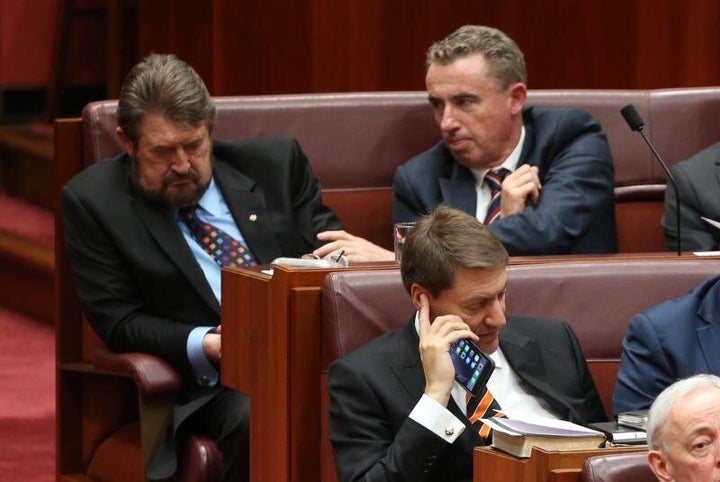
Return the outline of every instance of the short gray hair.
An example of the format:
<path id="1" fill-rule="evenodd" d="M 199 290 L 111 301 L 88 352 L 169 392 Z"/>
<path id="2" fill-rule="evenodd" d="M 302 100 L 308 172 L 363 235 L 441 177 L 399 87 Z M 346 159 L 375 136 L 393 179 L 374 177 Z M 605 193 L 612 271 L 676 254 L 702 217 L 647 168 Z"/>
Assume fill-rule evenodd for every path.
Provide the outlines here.
<path id="1" fill-rule="evenodd" d="M 705 388 L 716 388 L 720 390 L 720 377 L 709 374 L 699 374 L 677 381 L 668 387 L 656 398 L 651 407 L 648 415 L 647 430 L 647 439 L 649 448 L 653 450 L 667 450 L 667 446 L 665 438 L 665 429 L 672 407 L 677 400 L 697 390 Z"/>
<path id="2" fill-rule="evenodd" d="M 503 32 L 491 27 L 475 25 L 465 25 L 431 46 L 428 51 L 426 60 L 428 67 L 432 64 L 447 65 L 458 59 L 477 53 L 483 54 L 489 68 L 489 74 L 498 81 L 503 90 L 515 82 L 527 83 L 527 76 L 524 55 L 515 42 Z"/>
<path id="3" fill-rule="evenodd" d="M 135 65 L 125 79 L 120 92 L 116 116 L 118 124 L 133 143 L 137 143 L 140 134 L 139 127 L 144 116 L 149 113 L 156 113 L 174 122 L 186 124 L 196 127 L 204 122 L 211 133 L 214 124 L 216 108 L 203 81 L 193 68 L 172 54 L 151 54 Z"/>

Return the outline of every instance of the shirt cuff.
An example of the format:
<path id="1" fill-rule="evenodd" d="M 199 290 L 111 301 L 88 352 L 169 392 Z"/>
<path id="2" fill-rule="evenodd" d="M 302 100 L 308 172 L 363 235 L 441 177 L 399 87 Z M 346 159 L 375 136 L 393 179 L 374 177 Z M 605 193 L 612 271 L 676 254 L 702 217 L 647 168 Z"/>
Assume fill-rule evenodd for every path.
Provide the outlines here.
<path id="1" fill-rule="evenodd" d="M 424 393 L 421 398 L 413 409 L 409 416 L 413 420 L 437 435 L 448 443 L 453 443 L 462 433 L 466 427 L 464 423 L 453 415 L 450 411 L 435 400 Z"/>
<path id="2" fill-rule="evenodd" d="M 218 383 L 219 377 L 218 371 L 208 359 L 205 354 L 202 348 L 202 341 L 204 336 L 209 332 L 215 329 L 215 327 L 204 327 L 200 326 L 193 329 L 190 333 L 187 340 L 186 348 L 189 361 L 195 376 L 195 382 L 201 386 L 213 387 Z"/>

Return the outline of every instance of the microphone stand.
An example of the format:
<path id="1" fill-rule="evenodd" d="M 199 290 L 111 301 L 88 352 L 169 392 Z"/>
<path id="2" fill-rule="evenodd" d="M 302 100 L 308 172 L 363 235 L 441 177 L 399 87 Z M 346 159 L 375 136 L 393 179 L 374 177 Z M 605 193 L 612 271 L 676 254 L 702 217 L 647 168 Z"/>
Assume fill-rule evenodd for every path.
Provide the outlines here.
<path id="1" fill-rule="evenodd" d="M 680 256 L 682 251 L 681 247 L 680 210 L 680 203 L 679 190 L 674 178 L 669 169 L 658 153 L 653 144 L 646 136 L 641 126 L 638 131 L 650 148 L 655 157 L 660 161 L 660 164 L 664 170 L 675 191 L 676 211 L 676 225 L 677 247 L 677 255 Z"/>
<path id="2" fill-rule="evenodd" d="M 631 130 L 639 132 L 642 137 L 651 150 L 651 151 L 666 173 L 668 180 L 673 186 L 675 190 L 676 214 L 677 255 L 680 256 L 682 251 L 681 247 L 680 208 L 680 199 L 678 186 L 675 180 L 666 164 L 655 148 L 653 143 L 648 138 L 643 131 L 644 123 L 642 118 L 635 108 L 633 104 L 629 104 L 622 108 L 620 112 Z"/>

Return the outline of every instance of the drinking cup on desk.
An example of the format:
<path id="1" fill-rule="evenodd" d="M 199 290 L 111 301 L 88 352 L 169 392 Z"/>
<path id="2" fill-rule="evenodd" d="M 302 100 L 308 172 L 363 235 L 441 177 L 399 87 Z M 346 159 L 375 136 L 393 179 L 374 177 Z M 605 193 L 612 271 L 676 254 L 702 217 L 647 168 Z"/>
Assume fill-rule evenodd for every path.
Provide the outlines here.
<path id="1" fill-rule="evenodd" d="M 395 262 L 401 263 L 403 247 L 404 249 L 405 240 L 410 231 L 414 228 L 416 222 L 395 223 L 393 229 L 394 244 Z"/>

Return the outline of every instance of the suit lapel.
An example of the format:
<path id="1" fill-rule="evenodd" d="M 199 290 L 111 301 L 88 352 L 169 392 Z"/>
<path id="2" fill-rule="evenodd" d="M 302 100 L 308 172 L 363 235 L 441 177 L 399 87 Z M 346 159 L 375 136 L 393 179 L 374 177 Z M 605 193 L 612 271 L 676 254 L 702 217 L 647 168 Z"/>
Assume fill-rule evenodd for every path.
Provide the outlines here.
<path id="1" fill-rule="evenodd" d="M 219 314 L 220 307 L 203 273 L 180 231 L 169 209 L 163 206 L 149 203 L 136 195 L 132 203 L 137 214 L 152 237 L 156 240 L 157 244 L 213 310 Z"/>
<path id="2" fill-rule="evenodd" d="M 541 167 L 540 162 L 530 156 L 533 153 L 535 148 L 536 135 L 534 130 L 533 123 L 528 120 L 530 116 L 529 112 L 531 111 L 532 107 L 529 107 L 523 113 L 523 119 L 525 130 L 525 139 L 521 151 L 520 157 L 518 162 L 518 166 L 525 164 Z M 543 172 L 539 174 L 542 176 Z"/>
<path id="3" fill-rule="evenodd" d="M 546 384 L 543 379 L 544 377 L 544 367 L 538 344 L 535 340 L 521 333 L 514 330 L 510 326 L 506 325 L 501 331 L 499 339 L 501 348 L 512 368 L 520 378 L 535 387 L 539 385 L 544 387 L 543 392 L 546 392 L 549 387 L 545 388 Z"/>
<path id="4" fill-rule="evenodd" d="M 222 193 L 236 223 L 246 242 L 259 264 L 268 264 L 274 259 L 282 255 L 274 234 L 263 194 L 259 192 L 252 192 L 255 185 L 254 181 L 226 163 L 216 158 L 213 167 L 214 178 Z"/>
<path id="5" fill-rule="evenodd" d="M 506 325 L 500 333 L 500 346 L 513 370 L 521 380 L 540 393 L 547 401 L 552 403 L 557 408 L 561 407 L 566 410 L 572 409 L 559 395 L 557 391 L 546 381 L 547 377 L 538 341 L 517 331 Z"/>
<path id="6" fill-rule="evenodd" d="M 400 384 L 411 398 L 420 397 L 424 391 L 425 383 L 424 374 L 420 360 L 418 345 L 420 341 L 414 326 L 415 316 L 414 314 L 408 323 L 397 338 L 397 350 L 398 356 L 395 362 L 391 365 L 391 369 L 397 378 Z"/>
<path id="7" fill-rule="evenodd" d="M 442 199 L 445 204 L 459 209 L 473 216 L 476 214 L 477 204 L 476 180 L 469 169 L 454 162 L 450 176 L 446 178 L 439 178 L 438 181 Z"/>
<path id="8" fill-rule="evenodd" d="M 713 294 L 710 296 L 705 296 L 698 310 L 696 328 L 697 336 L 700 348 L 707 363 L 708 367 L 710 373 L 720 373 L 720 358 L 717 357 L 717 351 L 720 346 L 720 312 L 718 307 L 720 306 L 720 296 L 717 295 L 718 291 L 711 287 L 708 292 Z"/>

